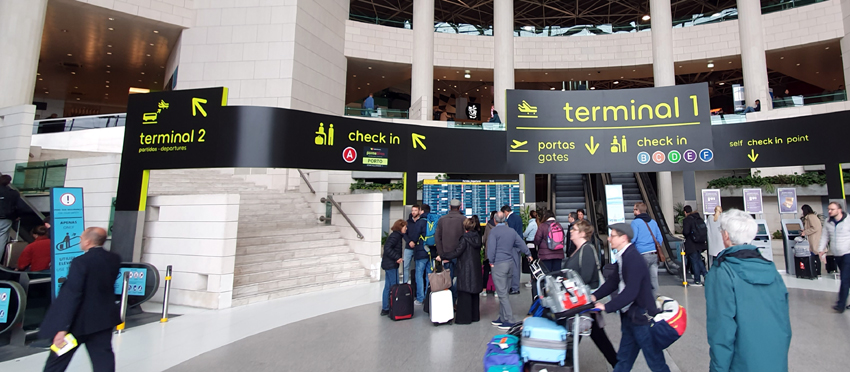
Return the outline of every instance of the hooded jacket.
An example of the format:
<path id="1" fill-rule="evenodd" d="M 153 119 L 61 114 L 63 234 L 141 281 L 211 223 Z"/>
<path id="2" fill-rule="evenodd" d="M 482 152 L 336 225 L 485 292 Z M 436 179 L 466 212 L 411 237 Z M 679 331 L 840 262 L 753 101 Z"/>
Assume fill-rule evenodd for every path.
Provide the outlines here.
<path id="1" fill-rule="evenodd" d="M 697 221 L 702 219 L 701 218 L 698 212 L 693 212 L 684 218 L 683 225 L 684 245 L 686 254 L 699 253 L 707 249 L 707 243 L 696 243 L 691 238 L 691 234 L 695 233 Z"/>
<path id="2" fill-rule="evenodd" d="M 385 243 L 382 258 L 381 268 L 385 270 L 399 269 L 398 259 L 404 257 L 402 256 L 404 241 L 404 235 L 399 231 L 393 231 L 388 237 Z"/>
<path id="3" fill-rule="evenodd" d="M 788 353 L 792 334 L 789 313 L 788 291 L 773 262 L 763 259 L 755 246 L 747 244 L 727 248 L 719 254 L 712 268 L 706 276 L 705 285 L 708 342 L 710 347 L 710 372 L 736 372 L 757 371 L 788 372 Z"/>
<path id="4" fill-rule="evenodd" d="M 459 258 L 457 261 L 456 271 L 454 274 L 457 279 L 457 290 L 463 292 L 477 294 L 481 292 L 484 286 L 480 252 L 482 244 L 480 235 L 476 230 L 465 232 L 460 239 L 459 246 L 455 251 L 447 253 L 442 259 L 449 260 Z"/>
<path id="5" fill-rule="evenodd" d="M 552 223 L 558 223 L 554 218 L 550 218 L 539 225 L 534 240 L 535 245 L 538 249 L 538 257 L 542 260 L 563 260 L 565 256 L 565 252 L 564 249 L 554 250 L 549 249 L 548 242 L 548 238 L 550 227 Z M 566 240 L 567 233 L 566 228 L 564 232 Z"/>
<path id="6" fill-rule="evenodd" d="M 423 245 L 423 240 L 422 240 L 427 232 L 427 218 L 428 214 L 423 214 L 415 221 L 410 214 L 407 223 L 408 230 L 405 237 L 406 241 L 404 244 L 405 249 L 413 249 L 414 253 L 414 260 L 428 259 L 428 254 Z M 408 242 L 413 241 L 416 245 L 412 248 L 410 248 Z"/>
<path id="7" fill-rule="evenodd" d="M 635 236 L 630 240 L 641 254 L 656 252 L 655 241 L 663 245 L 663 237 L 656 221 L 652 220 L 647 213 L 642 213 L 635 216 L 635 218 L 630 224 Z M 653 241 L 653 234 L 655 239 Z"/>

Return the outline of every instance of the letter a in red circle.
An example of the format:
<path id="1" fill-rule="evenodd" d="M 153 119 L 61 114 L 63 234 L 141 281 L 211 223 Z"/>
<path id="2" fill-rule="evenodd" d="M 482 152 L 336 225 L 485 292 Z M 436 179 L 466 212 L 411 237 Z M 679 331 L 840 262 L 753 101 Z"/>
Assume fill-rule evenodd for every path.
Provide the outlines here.
<path id="1" fill-rule="evenodd" d="M 357 158 L 357 153 L 355 149 L 351 147 L 346 147 L 343 151 L 342 156 L 345 161 L 345 162 L 350 163 L 354 162 Z"/>

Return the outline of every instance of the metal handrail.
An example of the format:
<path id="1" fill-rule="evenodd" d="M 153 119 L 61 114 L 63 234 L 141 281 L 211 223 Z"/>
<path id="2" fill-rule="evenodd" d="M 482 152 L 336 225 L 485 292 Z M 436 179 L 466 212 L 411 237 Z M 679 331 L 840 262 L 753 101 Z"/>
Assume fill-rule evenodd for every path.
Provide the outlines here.
<path id="1" fill-rule="evenodd" d="M 348 223 L 354 230 L 356 232 L 358 239 L 364 239 L 364 237 L 360 231 L 353 223 L 347 215 L 342 209 L 340 205 L 335 201 L 331 195 L 328 195 L 325 199 L 325 197 L 321 198 L 321 202 L 325 203 L 330 202 L 338 211 Z"/>
<path id="2" fill-rule="evenodd" d="M 301 177 L 305 182 L 310 190 L 313 194 L 317 194 L 316 193 L 314 189 L 303 171 L 299 169 L 297 169 Z"/>

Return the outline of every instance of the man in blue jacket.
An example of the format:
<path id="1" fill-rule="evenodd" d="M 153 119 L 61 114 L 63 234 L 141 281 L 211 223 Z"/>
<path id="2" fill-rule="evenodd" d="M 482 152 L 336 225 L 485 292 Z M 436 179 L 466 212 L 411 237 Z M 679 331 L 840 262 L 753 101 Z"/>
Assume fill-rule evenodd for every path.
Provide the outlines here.
<path id="1" fill-rule="evenodd" d="M 518 214 L 513 212 L 512 208 L 508 205 L 501 207 L 501 211 L 505 216 L 507 227 L 516 231 L 519 237 L 524 241 L 523 234 L 522 217 Z M 514 257 L 514 265 L 515 263 L 514 271 L 515 275 L 513 275 L 510 287 L 510 294 L 519 294 L 521 270 L 521 262 L 519 253 L 517 251 L 516 257 Z"/>
<path id="2" fill-rule="evenodd" d="M 631 241 L 637 249 L 644 259 L 649 271 L 653 297 L 657 295 L 658 285 L 658 279 L 657 275 L 659 258 L 656 252 L 656 241 L 660 244 L 663 242 L 663 237 L 657 223 L 648 216 L 646 203 L 639 202 L 634 205 L 633 211 L 635 218 L 631 223 L 631 227 L 634 232 L 634 236 Z"/>
<path id="3" fill-rule="evenodd" d="M 495 214 L 494 219 L 497 225 L 489 233 L 486 252 L 490 264 L 492 276 L 499 302 L 499 318 L 490 323 L 503 330 L 509 329 L 516 324 L 508 295 L 508 291 L 512 277 L 516 277 L 520 274 L 513 261 L 521 252 L 527 255 L 529 260 L 531 260 L 530 252 L 524 240 L 512 229 L 505 224 L 505 215 L 501 212 Z"/>
<path id="4" fill-rule="evenodd" d="M 707 275 L 705 286 L 708 343 L 710 347 L 710 372 L 734 372 L 757 371 L 788 372 L 788 354 L 792 333 L 790 323 L 788 293 L 783 281 L 773 262 L 764 259 L 756 247 L 749 244 L 757 233 L 757 224 L 750 215 L 735 208 L 721 214 L 720 225 L 722 238 L 725 248 L 717 257 L 712 268 Z"/>
<path id="5" fill-rule="evenodd" d="M 407 241 L 404 252 L 403 282 L 407 283 L 411 264 L 411 262 L 415 262 L 416 304 L 419 305 L 424 301 L 425 289 L 424 271 L 428 261 L 428 256 L 423 245 L 423 238 L 427 230 L 426 223 L 426 215 L 420 206 L 417 204 L 411 207 L 411 213 L 407 221 L 408 230 L 405 239 Z"/>
<path id="6" fill-rule="evenodd" d="M 658 310 L 652 292 L 648 270 L 642 257 L 631 242 L 634 233 L 631 227 L 623 222 L 608 226 L 612 231 L 608 238 L 609 245 L 617 250 L 616 270 L 606 277 L 606 282 L 591 296 L 594 301 L 605 297 L 615 292 L 619 294 L 606 304 L 597 303 L 596 308 L 609 313 L 620 311 L 622 336 L 617 356 L 617 363 L 613 372 L 630 371 L 640 351 L 643 351 L 648 367 L 654 372 L 669 372 L 662 350 L 657 347 L 651 335 L 649 318 L 657 314 Z"/>

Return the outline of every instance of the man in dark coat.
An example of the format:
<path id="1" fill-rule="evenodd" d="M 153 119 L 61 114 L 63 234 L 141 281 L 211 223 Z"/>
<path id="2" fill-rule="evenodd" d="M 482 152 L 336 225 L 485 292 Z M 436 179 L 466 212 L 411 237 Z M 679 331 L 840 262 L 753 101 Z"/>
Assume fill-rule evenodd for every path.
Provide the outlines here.
<path id="1" fill-rule="evenodd" d="M 506 223 L 508 227 L 516 231 L 521 238 L 523 237 L 523 225 L 521 216 L 517 213 L 514 213 L 512 208 L 508 205 L 506 205 L 501 208 L 501 212 L 506 216 Z M 521 260 L 518 252 L 514 260 L 515 266 L 514 271 L 516 274 L 512 276 L 512 279 L 509 294 L 519 294 L 519 290 L 521 271 Z"/>
<path id="2" fill-rule="evenodd" d="M 693 211 L 691 206 L 687 205 L 683 209 L 686 217 L 683 222 L 683 234 L 685 239 L 684 244 L 687 262 L 690 266 L 694 279 L 694 286 L 702 286 L 702 279 L 707 273 L 702 257 L 701 253 L 707 249 L 707 242 L 701 239 L 695 241 L 695 234 L 700 235 L 697 230 L 698 225 L 703 222 L 698 212 Z"/>
<path id="3" fill-rule="evenodd" d="M 450 209 L 448 214 L 443 216 L 438 220 L 435 235 L 435 243 L 438 256 L 444 256 L 454 252 L 458 248 L 460 239 L 465 232 L 463 227 L 463 223 L 466 218 L 460 213 L 461 201 L 453 198 L 450 202 Z M 454 283 L 456 259 L 449 261 L 447 260 L 443 262 L 443 268 L 450 270 L 453 282 L 451 288 L 454 300 L 457 299 L 456 287 Z"/>
<path id="4" fill-rule="evenodd" d="M 121 322 L 119 309 L 115 302 L 114 284 L 119 274 L 121 259 L 118 255 L 104 250 L 103 245 L 107 236 L 106 230 L 98 227 L 90 227 L 82 234 L 80 246 L 85 253 L 73 259 L 66 279 L 40 327 L 39 336 L 45 338 L 52 338 L 54 346 L 61 347 L 65 344 L 65 337 L 69 332 L 74 336 L 80 345 L 85 344 L 91 360 L 93 372 L 115 371 L 115 361 L 111 342 L 113 328 Z M 79 348 L 78 346 L 59 357 L 51 351 L 47 360 L 44 371 L 64 371 Z"/>

